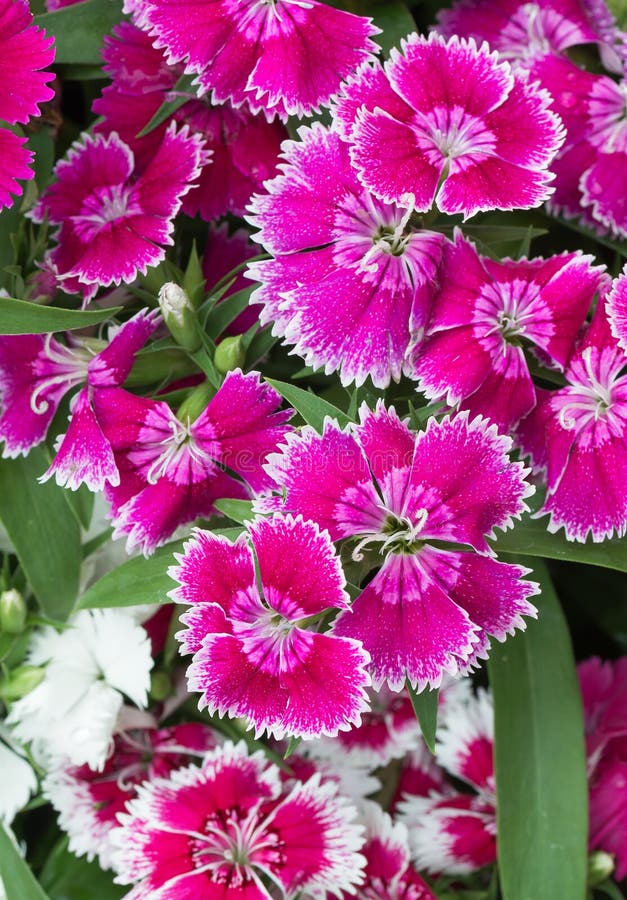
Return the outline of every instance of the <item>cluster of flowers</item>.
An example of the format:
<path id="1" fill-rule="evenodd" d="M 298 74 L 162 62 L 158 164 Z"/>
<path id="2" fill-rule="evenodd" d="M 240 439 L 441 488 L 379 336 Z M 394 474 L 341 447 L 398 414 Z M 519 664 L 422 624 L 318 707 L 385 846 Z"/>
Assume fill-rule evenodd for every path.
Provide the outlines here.
<path id="1" fill-rule="evenodd" d="M 148 556 L 175 535 L 189 537 L 170 568 L 172 601 L 189 607 L 170 631 L 191 661 L 165 702 L 146 711 L 151 668 L 165 641 L 127 612 L 84 609 L 61 631 L 37 631 L 26 662 L 39 683 L 13 697 L 0 751 L 14 782 L 4 817 L 8 820 L 25 805 L 36 779 L 20 748 L 27 745 L 45 772 L 43 786 L 75 853 L 98 858 L 137 899 L 213 896 L 251 898 L 348 896 L 432 900 L 422 874 L 464 874 L 495 861 L 496 825 L 491 698 L 460 680 L 488 656 L 491 638 L 502 641 L 537 614 L 529 568 L 496 559 L 496 533 L 516 526 L 537 486 L 547 489 L 537 514 L 572 541 L 600 541 L 627 533 L 627 268 L 614 279 L 579 250 L 541 258 L 493 259 L 467 237 L 465 222 L 478 213 L 548 207 L 624 236 L 624 197 L 607 191 L 626 159 L 623 83 L 578 69 L 564 53 L 569 47 L 593 43 L 612 72 L 623 72 L 623 37 L 598 2 L 490 3 L 463 1 L 445 12 L 429 37 L 411 34 L 380 63 L 372 20 L 307 0 L 126 0 L 127 20 L 106 41 L 105 64 L 112 81 L 92 107 L 99 121 L 72 146 L 28 214 L 34 223 L 53 226 L 53 240 L 26 297 L 48 303 L 77 294 L 84 307 L 107 288 L 125 303 L 122 323 L 104 333 L 0 335 L 0 438 L 3 458 L 15 459 L 54 436 L 54 458 L 40 480 L 104 495 L 115 538 L 124 538 L 126 553 Z M 230 235 L 221 215 L 244 217 L 265 255 L 247 264 L 252 307 L 228 325 L 235 334 L 267 329 L 310 367 L 360 391 L 368 379 L 379 397 L 401 379 L 424 416 L 403 417 L 387 398 L 354 404 L 342 420 L 328 415 L 320 427 L 298 426 L 278 391 L 256 371 L 218 365 L 196 304 L 174 283 L 137 311 L 138 280 L 165 260 L 182 213 L 208 224 L 202 270 L 208 292 L 236 267 L 257 254 L 245 230 Z M 580 670 L 590 730 L 591 846 L 616 854 L 619 878 L 626 873 L 625 726 L 618 714 L 622 666 L 591 662 Z M 0 65 L 20 74 L 15 93 L 0 88 L 0 118 L 24 125 L 51 96 L 52 42 L 33 24 L 26 0 L 0 0 Z M 0 134 L 0 207 L 8 207 L 32 173 L 24 138 L 4 129 Z M 427 757 L 407 694 L 444 685 L 436 761 Z M 135 392 L 128 376 L 173 348 L 167 329 L 182 348 L 191 382 L 166 374 L 156 391 Z M 281 767 L 223 735 L 241 718 L 279 759 L 290 737 L 308 742 Z M 364 798 L 378 789 L 373 771 L 405 756 L 390 814 Z M 235 536 L 208 529 L 222 499 L 247 502 L 247 521 Z M 199 694 L 205 722 L 189 722 L 182 708 L 189 694 Z M 325 110 L 329 124 L 313 121 L 288 141 L 287 124 Z M 49 436 L 68 407 L 67 432 Z"/>
<path id="2" fill-rule="evenodd" d="M 47 664 L 44 682 L 12 708 L 18 736 L 34 738 L 47 769 L 42 791 L 58 813 L 60 827 L 68 833 L 71 851 L 114 871 L 120 884 L 137 884 L 128 897 L 199 897 L 212 885 L 270 899 L 275 888 L 289 897 L 363 896 L 378 900 L 436 900 L 423 872 L 437 890 L 440 877 L 467 875 L 495 862 L 498 842 L 494 766 L 494 730 L 491 694 L 483 688 L 473 693 L 468 680 L 446 682 L 440 695 L 438 740 L 434 757 L 424 745 L 408 694 L 380 690 L 360 725 L 337 739 L 312 740 L 281 761 L 286 744 L 272 740 L 268 748 L 280 765 L 242 742 L 235 745 L 207 724 L 186 722 L 165 728 L 161 723 L 185 694 L 144 711 L 122 704 L 122 691 L 140 706 L 147 704 L 137 685 L 147 680 L 153 654 L 161 649 L 154 617 L 142 627 L 125 611 L 80 612 L 61 638 L 50 630 L 39 634 L 30 659 Z M 627 874 L 627 845 L 625 679 L 626 657 L 609 664 L 594 658 L 579 664 L 587 747 L 590 813 L 589 849 L 613 855 L 619 880 Z M 2 743 L 2 814 L 8 822 L 24 804 L 37 782 L 28 763 Z M 109 697 L 123 709 L 114 729 L 112 721 L 94 722 L 95 702 L 109 703 Z M 60 709 L 49 698 L 64 696 L 70 675 L 84 696 L 72 707 Z M 385 778 L 390 780 L 389 813 L 367 797 L 377 792 Z"/>

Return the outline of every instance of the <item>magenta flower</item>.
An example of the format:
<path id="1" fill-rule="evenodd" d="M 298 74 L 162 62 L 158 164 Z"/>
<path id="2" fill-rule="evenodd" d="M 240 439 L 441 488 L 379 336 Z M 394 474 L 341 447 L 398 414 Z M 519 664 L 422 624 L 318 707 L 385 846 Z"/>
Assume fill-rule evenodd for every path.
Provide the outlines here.
<path id="1" fill-rule="evenodd" d="M 197 74 L 196 83 L 201 94 L 211 92 L 212 102 L 219 103 L 230 101 L 235 108 L 247 103 L 254 112 L 263 110 L 270 121 L 276 115 L 285 121 L 289 115 L 306 116 L 327 105 L 342 81 L 363 61 L 371 58 L 379 48 L 370 38 L 379 32 L 370 18 L 357 16 L 312 0 L 274 0 L 268 3 L 255 0 L 146 0 L 138 23 L 156 37 L 155 46 L 165 49 L 170 64 L 184 62 L 186 71 Z M 185 20 L 186 28 L 181 30 L 180 22 Z"/>
<path id="2" fill-rule="evenodd" d="M 197 723 L 188 723 L 166 728 L 146 727 L 129 729 L 115 735 L 110 752 L 101 771 L 95 771 L 87 765 L 74 766 L 66 759 L 56 759 L 46 775 L 43 786 L 43 793 L 59 814 L 59 827 L 69 835 L 69 848 L 77 856 L 86 855 L 88 860 L 98 857 L 101 869 L 111 868 L 114 846 L 111 839 L 117 824 L 117 815 L 125 810 L 127 802 L 137 796 L 138 784 L 159 777 L 167 777 L 173 770 L 203 757 L 217 743 L 215 733 L 207 726 Z"/>
<path id="3" fill-rule="evenodd" d="M 195 654 L 187 673 L 190 690 L 203 692 L 200 703 L 214 713 L 248 717 L 258 736 L 265 730 L 279 740 L 287 734 L 304 737 L 331 736 L 360 722 L 360 714 L 368 708 L 364 689 L 371 682 L 364 668 L 370 660 L 357 641 L 317 632 L 317 627 L 329 610 L 349 609 L 342 569 L 329 537 L 312 522 L 277 515 L 270 519 L 261 518 L 249 525 L 251 548 L 245 535 L 234 544 L 209 532 L 198 531 L 170 573 L 181 585 L 170 594 L 175 601 L 193 605 L 181 619 L 188 627 L 178 634 L 184 652 Z M 257 583 L 255 561 L 260 575 Z"/>
<path id="4" fill-rule="evenodd" d="M 591 265 L 592 257 L 576 253 L 563 254 L 546 259 L 494 261 L 478 255 L 473 245 L 458 232 L 453 243 L 445 245 L 442 268 L 445 274 L 435 300 L 426 338 L 414 351 L 414 375 L 430 400 L 446 399 L 447 404 L 468 409 L 472 415 L 481 414 L 493 419 L 500 431 L 507 432 L 536 405 L 536 393 L 523 350 L 523 342 L 538 348 L 546 360 L 564 370 L 572 345 L 603 279 L 602 269 Z"/>
<path id="5" fill-rule="evenodd" d="M 276 259 L 250 264 L 249 275 L 263 284 L 251 297 L 251 303 L 262 303 L 261 323 L 273 322 L 273 333 L 282 336 L 309 365 L 330 372 L 339 369 L 341 382 L 362 384 L 369 375 L 376 386 L 383 387 L 402 374 L 408 346 L 421 337 L 428 315 L 444 239 L 440 234 L 415 229 L 409 225 L 409 212 L 394 204 L 381 203 L 359 184 L 350 163 L 348 148 L 336 132 L 317 124 L 299 129 L 300 142 L 285 143 L 283 173 L 267 184 L 268 194 L 254 196 L 249 221 L 261 230 L 255 237 Z"/>
<path id="6" fill-rule="evenodd" d="M 209 294 L 220 280 L 247 260 L 259 253 L 258 249 L 250 240 L 250 234 L 245 228 L 239 228 L 229 236 L 227 223 L 223 222 L 218 226 L 209 226 L 208 238 L 201 261 L 206 290 Z M 259 312 L 257 308 L 248 306 L 225 330 L 225 334 L 230 335 L 242 334 L 259 322 Z M 244 272 L 240 270 L 230 287 L 218 301 L 218 304 L 234 293 L 251 287 L 244 277 Z"/>
<path id="7" fill-rule="evenodd" d="M 448 38 L 454 35 L 473 38 L 478 44 L 486 40 L 492 49 L 498 50 L 501 58 L 527 66 L 547 54 L 563 54 L 570 48 L 581 44 L 598 43 L 607 58 L 617 62 L 615 44 L 619 39 L 619 32 L 605 3 L 597 0 L 544 0 L 530 3 L 523 0 L 459 0 L 449 9 L 441 10 L 437 16 L 439 33 Z"/>
<path id="8" fill-rule="evenodd" d="M 567 387 L 554 391 L 538 389 L 538 405 L 519 426 L 519 438 L 524 451 L 530 455 L 536 469 L 546 469 L 547 491 L 545 502 L 537 516 L 550 514 L 547 530 L 553 533 L 563 526 L 567 539 L 584 542 L 590 532 L 594 541 L 601 541 L 613 535 L 623 536 L 627 529 L 627 495 L 623 487 L 627 482 L 627 376 L 624 372 L 627 357 L 611 333 L 606 314 L 605 298 L 601 297 L 592 322 L 577 345 L 565 373 Z M 614 284 L 613 297 L 625 289 L 626 275 L 621 275 Z"/>
<path id="9" fill-rule="evenodd" d="M 401 691 L 407 679 L 421 690 L 428 684 L 437 688 L 445 672 L 455 674 L 488 650 L 490 635 L 502 640 L 516 628 L 525 628 L 522 616 L 536 614 L 528 599 L 538 588 L 520 577 L 529 570 L 493 560 L 486 536 L 494 536 L 494 528 L 508 528 L 526 508 L 524 498 L 534 491 L 524 480 L 525 470 L 506 456 L 512 442 L 479 417 L 471 421 L 466 412 L 439 422 L 431 418 L 425 432 L 415 435 L 381 402 L 374 413 L 364 407 L 360 424 L 344 432 L 329 419 L 321 436 L 309 427 L 288 436 L 285 449 L 269 458 L 268 470 L 285 493 L 284 508 L 317 522 L 335 540 L 354 537 L 360 539 L 352 554 L 355 561 L 363 561 L 367 546 L 374 549 L 368 562 L 381 567 L 354 602 L 350 611 L 341 613 L 332 628 L 333 634 L 358 639 L 370 654 L 373 683 L 377 690 L 385 680 L 393 691 Z M 441 542 L 468 544 L 469 550 L 442 549 Z"/>
<path id="10" fill-rule="evenodd" d="M 55 78 L 54 73 L 49 71 L 40 71 L 53 64 L 55 53 L 52 36 L 46 36 L 44 30 L 32 25 L 33 19 L 27 0 L 0 0 L 0 120 L 10 124 L 27 123 L 31 117 L 39 115 L 39 105 L 54 98 L 54 91 L 46 85 Z M 19 136 L 7 128 L 0 128 L 0 210 L 13 202 L 11 195 L 21 196 L 22 188 L 18 181 L 32 179 L 34 173 L 30 166 L 34 154 L 25 147 L 28 138 Z"/>
<path id="11" fill-rule="evenodd" d="M 445 707 L 439 725 L 435 759 L 448 773 L 466 784 L 473 793 L 463 793 L 449 788 L 446 792 L 431 792 L 429 796 L 406 796 L 399 805 L 399 818 L 407 827 L 412 858 L 418 867 L 429 872 L 451 874 L 467 874 L 496 861 L 496 803 L 493 756 L 494 733 L 492 699 L 488 692 L 480 690 L 476 696 L 469 694 Z"/>
<path id="12" fill-rule="evenodd" d="M 366 858 L 365 881 L 360 890 L 361 896 L 367 900 L 438 900 L 435 895 L 411 864 L 407 828 L 400 822 L 393 822 L 389 814 L 383 811 L 375 802 L 365 802 L 362 808 L 362 819 L 366 827 L 365 843 L 361 850 Z"/>
<path id="13" fill-rule="evenodd" d="M 280 144 L 287 135 L 286 129 L 278 122 L 269 123 L 263 115 L 254 115 L 245 105 L 237 110 L 228 105 L 212 108 L 206 100 L 190 99 L 159 126 L 142 137 L 137 136 L 163 104 L 177 96 L 174 89 L 182 69 L 167 65 L 163 52 L 153 47 L 149 35 L 129 23 L 121 23 L 114 31 L 114 36 L 106 39 L 104 55 L 112 82 L 93 104 L 94 111 L 103 117 L 103 121 L 96 125 L 95 131 L 105 134 L 115 130 L 133 152 L 138 170 L 142 171 L 150 162 L 172 120 L 189 126 L 190 132 L 199 135 L 204 139 L 209 158 L 201 168 L 197 186 L 184 197 L 182 210 L 192 216 L 198 212 L 206 221 L 230 211 L 235 215 L 242 215 L 253 192 L 260 190 L 264 181 L 276 173 Z"/>
<path id="14" fill-rule="evenodd" d="M 56 168 L 57 180 L 44 194 L 33 212 L 34 221 L 42 221 L 46 214 L 51 223 L 60 226 L 56 235 L 58 244 L 50 256 L 67 288 L 67 279 L 75 280 L 92 288 L 133 281 L 139 272 L 143 273 L 165 257 L 164 247 L 172 244 L 173 219 L 180 208 L 183 196 L 191 187 L 205 159 L 200 138 L 189 134 L 187 128 L 176 131 L 173 124 L 168 130 L 150 163 L 137 178 L 134 172 L 134 157 L 127 145 L 114 132 L 108 137 L 84 135 L 83 143 L 76 143 Z"/>
<path id="15" fill-rule="evenodd" d="M 379 91 L 380 78 L 365 70 L 344 88 L 349 105 L 352 91 L 356 91 L 361 103 L 351 133 L 351 159 L 364 186 L 383 201 L 428 212 L 435 203 L 440 211 L 470 217 L 479 211 L 536 207 L 551 195 L 549 167 L 564 136 L 558 117 L 549 110 L 550 97 L 496 56 L 485 44 L 478 49 L 474 41 L 454 37 L 447 41 L 433 33 L 427 38 L 414 34 L 401 43 L 401 52 L 394 49 L 384 67 L 388 86 Z"/>
<path id="16" fill-rule="evenodd" d="M 134 395 L 120 388 L 98 393 L 94 399 L 98 420 L 112 448 L 120 479 L 118 485 L 109 484 L 105 490 L 115 528 L 114 537 L 127 536 L 127 550 L 138 548 L 147 555 L 170 537 L 177 527 L 214 512 L 214 502 L 221 497 L 246 498 L 250 492 L 269 488 L 270 480 L 261 467 L 265 459 L 285 434 L 291 411 L 277 411 L 282 399 L 271 387 L 260 382 L 258 373 L 228 372 L 223 384 L 200 415 L 193 421 L 180 421 L 167 403 Z"/>
<path id="17" fill-rule="evenodd" d="M 317 775 L 285 792 L 281 788 L 278 767 L 268 763 L 261 751 L 247 757 L 245 745 L 226 745 L 208 754 L 201 767 L 191 767 L 174 772 L 169 779 L 158 779 L 139 788 L 138 798 L 129 803 L 129 814 L 121 814 L 122 827 L 116 831 L 118 884 L 137 883 L 127 896 L 128 900 L 186 900 L 214 897 L 229 900 L 269 900 L 278 892 L 290 900 L 305 895 L 313 897 L 340 896 L 343 890 L 355 894 L 355 886 L 363 882 L 362 828 L 354 822 L 356 811 L 338 792 L 331 781 L 321 785 Z"/>
<path id="18" fill-rule="evenodd" d="M 3 456 L 10 458 L 25 454 L 44 439 L 63 397 L 76 386 L 84 385 L 74 399 L 68 432 L 60 441 L 59 451 L 44 480 L 54 474 L 59 484 L 75 489 L 84 481 L 94 490 L 101 490 L 107 480 L 115 483 L 119 478 L 109 443 L 103 435 L 93 408 L 94 394 L 122 384 L 130 372 L 135 356 L 161 322 L 157 314 L 143 310 L 120 327 L 107 345 L 91 339 L 76 338 L 69 332 L 66 345 L 60 342 L 52 335 L 0 336 L 0 398 L 3 404 L 0 419 L 0 438 L 4 440 Z M 98 343 L 103 348 L 97 353 Z"/>

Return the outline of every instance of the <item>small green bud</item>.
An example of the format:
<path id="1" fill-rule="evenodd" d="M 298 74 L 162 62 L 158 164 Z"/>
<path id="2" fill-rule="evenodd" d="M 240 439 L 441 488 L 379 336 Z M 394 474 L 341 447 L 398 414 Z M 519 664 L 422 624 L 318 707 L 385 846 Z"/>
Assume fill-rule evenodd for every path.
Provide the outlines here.
<path id="1" fill-rule="evenodd" d="M 158 299 L 165 323 L 173 337 L 180 346 L 191 353 L 199 349 L 202 343 L 200 336 L 195 309 L 187 293 L 178 285 L 173 282 L 167 282 L 160 289 Z"/>
<path id="2" fill-rule="evenodd" d="M 216 349 L 214 359 L 214 364 L 216 368 L 221 374 L 225 374 L 230 371 L 243 365 L 245 357 L 245 350 L 242 345 L 242 335 L 232 337 L 228 337 L 222 340 Z"/>
<path id="3" fill-rule="evenodd" d="M 588 886 L 592 888 L 599 885 L 610 877 L 615 868 L 615 862 L 613 856 L 603 851 L 593 851 L 588 858 Z"/>
<path id="4" fill-rule="evenodd" d="M 20 592 L 15 589 L 4 590 L 0 595 L 0 631 L 16 635 L 21 633 L 25 627 L 28 609 L 25 602 Z"/>
<path id="5" fill-rule="evenodd" d="M 0 697 L 4 700 L 9 702 L 20 699 L 32 691 L 40 684 L 44 677 L 46 668 L 27 665 L 22 665 L 12 671 L 7 679 L 0 684 Z"/>
<path id="6" fill-rule="evenodd" d="M 168 673 L 162 670 L 158 670 L 151 673 L 150 682 L 150 696 L 154 701 L 159 702 L 163 701 L 172 694 L 172 683 Z"/>

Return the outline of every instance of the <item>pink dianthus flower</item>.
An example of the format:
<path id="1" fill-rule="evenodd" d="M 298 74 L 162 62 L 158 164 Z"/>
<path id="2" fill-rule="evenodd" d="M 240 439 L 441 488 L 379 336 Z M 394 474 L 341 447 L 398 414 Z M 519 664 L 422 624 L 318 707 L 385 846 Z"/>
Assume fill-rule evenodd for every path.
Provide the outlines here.
<path id="1" fill-rule="evenodd" d="M 105 486 L 105 494 L 111 505 L 111 514 L 115 527 L 114 538 L 126 535 L 128 552 L 138 547 L 146 556 L 170 537 L 177 527 L 212 513 L 216 499 L 227 497 L 245 499 L 253 491 L 268 489 L 271 482 L 262 467 L 268 453 L 274 450 L 286 431 L 291 411 L 280 411 L 281 397 L 268 385 L 261 382 L 257 373 L 244 374 L 238 369 L 228 373 L 221 387 L 196 419 L 181 421 L 166 402 L 134 395 L 119 387 L 96 395 L 96 412 L 103 431 L 111 446 L 120 475 L 119 482 Z"/>
<path id="2" fill-rule="evenodd" d="M 147 167 L 137 176 L 132 150 L 113 132 L 107 137 L 85 135 L 56 166 L 57 180 L 45 192 L 33 211 L 34 221 L 43 221 L 44 217 L 59 228 L 56 234 L 58 244 L 51 252 L 50 257 L 67 289 L 85 287 L 94 294 L 98 286 L 132 282 L 140 272 L 145 274 L 148 267 L 160 262 L 165 256 L 165 246 L 172 244 L 173 219 L 181 206 L 182 198 L 199 174 L 201 164 L 206 161 L 201 139 L 184 128 L 177 132 L 173 122 Z"/>
<path id="3" fill-rule="evenodd" d="M 286 447 L 270 457 L 267 469 L 284 492 L 284 509 L 315 521 L 335 539 L 358 538 L 353 560 L 363 561 L 366 548 L 371 547 L 370 567 L 381 566 L 353 603 L 333 624 L 333 634 L 359 639 L 372 658 L 371 671 L 376 690 L 385 680 L 393 691 L 401 691 L 407 680 L 418 689 L 439 686 L 445 671 L 455 675 L 488 651 L 490 635 L 502 640 L 516 628 L 524 628 L 523 615 L 536 615 L 527 598 L 537 591 L 537 586 L 520 578 L 528 569 L 496 561 L 486 539 L 497 527 L 505 529 L 526 509 L 524 498 L 534 491 L 525 483 L 522 464 L 509 461 L 510 438 L 497 434 L 496 427 L 480 417 L 470 420 L 466 412 L 439 422 L 431 418 L 425 431 L 414 435 L 395 413 L 379 403 L 374 413 L 363 406 L 360 423 L 342 432 L 334 421 L 327 420 L 322 436 L 309 427 L 288 436 Z M 448 549 L 442 543 L 467 544 L 468 550 Z"/>
<path id="4" fill-rule="evenodd" d="M 364 689 L 371 682 L 365 668 L 370 659 L 356 640 L 317 632 L 317 627 L 329 610 L 350 609 L 342 569 L 328 535 L 311 522 L 289 516 L 276 515 L 270 519 L 259 518 L 249 525 L 250 545 L 245 534 L 234 544 L 209 532 L 199 531 L 170 573 L 181 585 L 170 594 L 175 601 L 193 605 L 181 619 L 188 627 L 178 634 L 185 652 L 195 654 L 187 673 L 190 689 L 203 692 L 200 703 L 214 713 L 248 717 L 258 736 L 265 730 L 279 740 L 287 734 L 304 737 L 331 736 L 360 722 L 360 714 L 368 708 Z"/>
<path id="5" fill-rule="evenodd" d="M 276 115 L 285 121 L 289 115 L 304 116 L 320 110 L 338 90 L 341 82 L 362 62 L 372 58 L 378 47 L 370 38 L 379 32 L 370 18 L 354 15 L 312 0 L 179 0 L 145 0 L 138 21 L 155 39 L 155 46 L 165 49 L 170 64 L 184 63 L 186 71 L 197 74 L 196 83 L 201 94 L 210 92 L 214 103 L 231 102 L 236 108 L 246 102 L 254 112 L 262 110 L 270 120 Z"/>
<path id="6" fill-rule="evenodd" d="M 446 399 L 447 404 L 489 417 L 504 432 L 509 432 L 513 425 L 532 410 L 536 402 L 536 393 L 523 349 L 523 342 L 539 350 L 544 360 L 564 370 L 575 339 L 604 277 L 602 268 L 591 266 L 592 257 L 575 252 L 545 258 L 494 261 L 477 253 L 473 245 L 457 232 L 453 243 L 446 243 L 442 264 L 443 276 L 440 289 L 435 298 L 426 338 L 414 350 L 413 373 L 429 400 Z"/>
<path id="7" fill-rule="evenodd" d="M 383 71 L 364 66 L 344 88 L 344 99 L 338 104 L 337 115 L 346 121 L 349 109 L 355 116 L 352 127 L 345 121 L 343 128 L 351 144 L 351 159 L 364 186 L 378 198 L 420 211 L 429 211 L 435 204 L 440 211 L 469 217 L 480 211 L 536 207 L 552 194 L 549 166 L 564 139 L 559 117 L 550 111 L 550 96 L 528 80 L 524 73 L 515 72 L 484 44 L 478 48 L 472 39 L 451 38 L 447 41 L 433 33 L 427 38 L 414 34 L 401 43 L 401 51 L 393 49 Z"/>
<path id="8" fill-rule="evenodd" d="M 606 308 L 614 308 L 620 295 L 625 296 L 627 274 L 623 274 L 615 281 L 608 299 L 601 297 L 592 321 L 577 343 L 565 373 L 567 387 L 552 391 L 538 388 L 538 405 L 519 425 L 518 434 L 523 450 L 531 456 L 535 469 L 546 469 L 547 491 L 544 505 L 536 515 L 550 514 L 548 530 L 553 533 L 564 527 L 567 539 L 584 542 L 591 532 L 593 542 L 601 541 L 613 535 L 623 536 L 627 529 L 627 423 L 627 356 L 611 333 Z"/>
<path id="9" fill-rule="evenodd" d="M 280 782 L 280 769 L 269 763 L 260 751 L 249 757 L 244 744 L 227 744 L 208 754 L 201 767 L 189 767 L 140 787 L 137 799 L 130 801 L 127 814 L 121 814 L 122 827 L 116 832 L 118 883 L 136 885 L 126 896 L 128 900 L 188 900 L 213 897 L 228 900 L 270 900 L 278 892 L 288 900 L 304 895 L 316 898 L 341 895 L 342 890 L 352 894 L 363 879 L 364 857 L 358 852 L 363 842 L 361 826 L 355 824 L 356 811 L 331 782 L 321 784 L 318 775 L 285 791 Z"/>
<path id="10" fill-rule="evenodd" d="M 250 222 L 261 230 L 253 238 L 276 258 L 251 264 L 247 274 L 262 284 L 251 297 L 251 303 L 262 303 L 261 324 L 272 323 L 273 333 L 281 336 L 314 368 L 323 367 L 327 373 L 338 369 L 342 383 L 363 383 L 369 375 L 376 386 L 383 387 L 402 376 L 408 346 L 422 336 L 437 278 L 444 236 L 414 228 L 409 222 L 410 212 L 396 205 L 375 199 L 358 181 L 350 162 L 348 148 L 337 132 L 317 124 L 299 129 L 300 142 L 285 143 L 283 173 L 265 185 L 269 193 L 252 198 Z"/>

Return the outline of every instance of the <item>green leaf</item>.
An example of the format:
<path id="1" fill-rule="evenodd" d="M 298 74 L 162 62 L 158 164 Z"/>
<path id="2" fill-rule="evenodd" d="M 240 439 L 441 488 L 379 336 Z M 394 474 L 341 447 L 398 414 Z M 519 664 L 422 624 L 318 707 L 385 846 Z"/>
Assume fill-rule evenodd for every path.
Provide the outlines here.
<path id="1" fill-rule="evenodd" d="M 416 23 L 406 5 L 398 0 L 385 0 L 369 9 L 369 13 L 372 17 L 375 25 L 381 29 L 382 33 L 374 36 L 374 41 L 380 45 L 385 56 L 389 55 L 391 48 L 399 45 L 401 39 L 416 31 Z"/>
<path id="2" fill-rule="evenodd" d="M 119 900 L 129 889 L 113 883 L 114 874 L 110 871 L 103 871 L 97 861 L 88 862 L 85 857 L 78 858 L 68 851 L 68 839 L 65 835 L 51 851 L 40 874 L 41 881 L 47 892 L 50 900 L 98 900 Z"/>
<path id="3" fill-rule="evenodd" d="M 214 503 L 215 508 L 232 520 L 241 524 L 254 518 L 254 513 L 252 509 L 253 505 L 252 501 L 228 499 L 220 499 Z"/>
<path id="4" fill-rule="evenodd" d="M 541 583 L 542 594 L 537 603 L 539 610 L 537 621 L 528 621 L 527 630 L 492 647 L 488 668 L 495 704 L 495 760 L 497 799 L 498 859 L 503 900 L 584 900 L 586 895 L 587 831 L 588 824 L 586 762 L 581 698 L 568 628 L 545 565 L 538 559 L 533 563 L 534 575 Z"/>
<path id="5" fill-rule="evenodd" d="M 254 285 L 243 289 L 232 294 L 220 302 L 212 309 L 207 318 L 205 327 L 208 334 L 213 338 L 218 337 L 235 319 L 242 312 L 248 307 L 250 295 L 254 289 Z"/>
<path id="6" fill-rule="evenodd" d="M 166 594 L 176 586 L 167 573 L 168 566 L 175 562 L 172 554 L 182 552 L 184 542 L 180 540 L 168 543 L 159 548 L 149 557 L 137 556 L 126 561 L 120 566 L 106 574 L 88 588 L 76 604 L 78 609 L 88 608 L 121 607 L 146 604 L 161 604 L 171 602 Z"/>
<path id="7" fill-rule="evenodd" d="M 549 533 L 546 529 L 548 518 L 532 519 L 527 514 L 513 528 L 502 534 L 498 534 L 497 540 L 490 543 L 498 553 L 513 553 L 526 556 L 539 556 L 547 558 L 590 564 L 627 573 L 627 537 L 608 540 L 598 543 L 588 541 L 584 544 L 567 540 L 562 530 L 554 534 Z"/>
<path id="8" fill-rule="evenodd" d="M 47 896 L 33 875 L 28 865 L 22 858 L 2 823 L 0 821 L 0 877 L 3 883 L 7 900 L 50 900 Z"/>
<path id="9" fill-rule="evenodd" d="M 595 887 L 595 891 L 599 891 L 612 900 L 625 900 L 625 896 L 614 882 L 610 880 L 608 880 Z"/>
<path id="10" fill-rule="evenodd" d="M 271 379 L 265 380 L 301 415 L 305 422 L 313 427 L 321 434 L 326 416 L 336 419 L 341 429 L 351 422 L 347 415 L 334 405 L 308 391 L 287 383 Z"/>
<path id="11" fill-rule="evenodd" d="M 87 326 L 94 325 L 107 320 L 120 311 L 121 307 L 90 311 L 72 310 L 44 306 L 8 297 L 0 297 L 0 334 L 12 335 L 21 334 L 38 334 L 83 328 Z"/>
<path id="12" fill-rule="evenodd" d="M 184 275 L 182 286 L 194 306 L 198 307 L 204 298 L 205 294 L 205 281 L 200 260 L 197 251 L 196 243 L 194 240 Z"/>
<path id="13" fill-rule="evenodd" d="M 416 717 L 420 726 L 421 731 L 426 744 L 431 753 L 435 753 L 435 742 L 437 727 L 437 721 L 439 690 L 435 689 L 426 689 L 419 693 L 414 690 L 408 679 L 406 685 Z"/>
<path id="14" fill-rule="evenodd" d="M 36 480 L 49 466 L 50 460 L 45 449 L 40 446 L 33 448 L 26 458 L 0 459 L 0 518 L 14 546 L 22 567 L 45 614 L 60 621 L 65 621 L 73 606 L 78 590 L 81 553 L 79 524 L 64 495 L 64 489 L 51 480 L 41 484 Z"/>
<path id="15" fill-rule="evenodd" d="M 76 491 L 66 490 L 63 493 L 66 500 L 80 525 L 84 530 L 88 530 L 90 526 L 95 502 L 95 493 L 88 488 L 84 483 Z"/>
<path id="16" fill-rule="evenodd" d="M 122 20 L 122 0 L 87 0 L 76 4 L 34 17 L 35 24 L 45 28 L 48 34 L 54 35 L 56 52 L 55 64 L 99 64 L 103 61 L 101 54 L 104 36 L 110 33 L 113 27 Z"/>
<path id="17" fill-rule="evenodd" d="M 149 557 L 138 556 L 128 560 L 120 566 L 109 572 L 88 588 L 77 603 L 76 609 L 122 607 L 147 604 L 164 604 L 170 602 L 167 595 L 175 586 L 175 582 L 167 573 L 168 566 L 175 563 L 173 554 L 183 552 L 184 540 L 169 542 L 160 547 Z M 238 527 L 218 530 L 213 532 L 234 541 L 243 529 Z"/>
<path id="18" fill-rule="evenodd" d="M 177 81 L 169 95 L 174 97 L 173 99 L 165 101 L 138 134 L 137 137 L 140 138 L 148 134 L 164 122 L 183 105 L 196 97 L 197 93 L 197 89 L 192 84 L 195 76 L 183 74 Z"/>

